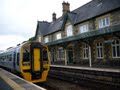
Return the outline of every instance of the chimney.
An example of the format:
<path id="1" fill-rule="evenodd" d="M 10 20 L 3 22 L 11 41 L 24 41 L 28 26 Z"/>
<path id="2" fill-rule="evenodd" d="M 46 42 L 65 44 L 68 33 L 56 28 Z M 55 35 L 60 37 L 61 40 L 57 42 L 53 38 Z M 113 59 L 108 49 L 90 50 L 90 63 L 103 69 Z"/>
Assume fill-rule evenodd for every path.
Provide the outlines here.
<path id="1" fill-rule="evenodd" d="M 53 21 L 56 21 L 56 13 L 53 13 L 52 16 Z"/>
<path id="2" fill-rule="evenodd" d="M 64 2 L 62 3 L 63 9 L 63 15 L 64 15 L 68 12 L 70 11 L 70 6 L 69 8 L 70 4 L 67 2 L 68 3 Z"/>

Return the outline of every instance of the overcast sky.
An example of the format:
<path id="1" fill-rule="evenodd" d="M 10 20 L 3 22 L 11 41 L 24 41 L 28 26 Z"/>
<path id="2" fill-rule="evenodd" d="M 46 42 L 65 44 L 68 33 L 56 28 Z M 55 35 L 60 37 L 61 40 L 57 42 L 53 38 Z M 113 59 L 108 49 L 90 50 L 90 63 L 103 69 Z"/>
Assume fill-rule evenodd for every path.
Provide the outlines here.
<path id="1" fill-rule="evenodd" d="M 92 0 L 0 0 L 0 50 L 4 50 L 9 47 L 14 46 L 17 44 L 29 39 L 29 38 L 34 36 L 35 34 L 36 29 L 37 21 L 46 21 L 51 22 L 52 20 L 52 14 L 54 11 L 57 15 L 57 17 L 60 17 L 62 14 L 62 3 L 63 1 L 71 3 L 70 4 L 70 9 L 71 11 L 90 1 Z"/>

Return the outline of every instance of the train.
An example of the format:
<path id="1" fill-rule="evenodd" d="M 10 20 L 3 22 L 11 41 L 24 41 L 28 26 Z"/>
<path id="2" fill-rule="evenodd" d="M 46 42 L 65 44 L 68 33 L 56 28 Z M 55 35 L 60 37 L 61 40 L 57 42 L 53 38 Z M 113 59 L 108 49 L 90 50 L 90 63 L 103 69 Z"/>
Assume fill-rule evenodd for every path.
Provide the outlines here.
<path id="1" fill-rule="evenodd" d="M 48 47 L 46 45 L 42 44 L 39 42 L 32 42 L 28 41 L 30 42 L 25 42 L 16 46 L 17 47 L 11 47 L 2 52 L 0 52 L 0 67 L 6 68 L 7 69 L 15 73 L 20 75 L 23 78 L 28 81 L 35 83 L 42 82 L 46 81 L 50 67 L 50 62 Z"/>

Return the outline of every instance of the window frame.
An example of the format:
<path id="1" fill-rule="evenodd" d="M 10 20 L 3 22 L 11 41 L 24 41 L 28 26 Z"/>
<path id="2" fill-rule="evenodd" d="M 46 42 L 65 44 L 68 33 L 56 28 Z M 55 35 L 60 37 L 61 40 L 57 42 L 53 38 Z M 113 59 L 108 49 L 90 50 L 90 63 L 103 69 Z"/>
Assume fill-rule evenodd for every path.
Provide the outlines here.
<path id="1" fill-rule="evenodd" d="M 44 42 L 47 43 L 49 42 L 49 37 L 47 36 L 44 38 Z"/>
<path id="2" fill-rule="evenodd" d="M 79 34 L 84 33 L 89 31 L 89 27 L 88 23 L 86 24 L 80 25 L 79 28 Z"/>
<path id="3" fill-rule="evenodd" d="M 110 26 L 110 17 L 108 16 L 106 17 L 105 17 L 98 19 L 97 24 L 98 22 L 98 27 L 99 29 L 102 28 L 109 26 Z"/>
<path id="4" fill-rule="evenodd" d="M 118 46 L 120 50 L 120 39 L 116 39 L 116 40 L 115 40 L 111 43 L 112 45 L 111 44 L 112 48 L 112 58 L 120 58 L 120 56 L 118 56 L 117 49 L 116 50 L 117 46 Z M 113 53 L 113 47 L 115 47 L 115 55 L 117 56 L 113 56 L 114 51 Z M 117 40 L 119 41 L 119 44 L 116 43 Z M 115 42 L 114 46 L 113 43 L 113 42 Z"/>
<path id="5" fill-rule="evenodd" d="M 62 38 L 62 37 L 61 33 L 57 33 L 56 36 L 56 40 L 58 40 Z M 58 39 L 59 34 L 60 36 Z"/>
<path id="6" fill-rule="evenodd" d="M 83 59 L 89 59 L 89 46 L 86 44 L 84 44 L 83 47 Z"/>
<path id="7" fill-rule="evenodd" d="M 66 29 L 66 35 L 67 37 L 72 36 L 73 36 L 73 26 L 72 25 L 68 25 Z"/>
<path id="8" fill-rule="evenodd" d="M 97 59 L 103 59 L 104 57 L 104 47 L 102 42 L 97 42 L 96 45 L 96 53 Z M 99 52 L 100 55 L 98 55 Z M 101 49 L 102 49 L 102 50 L 101 51 Z"/>
<path id="9" fill-rule="evenodd" d="M 57 60 L 64 60 L 65 58 L 65 52 L 63 47 L 59 47 L 57 50 Z"/>
<path id="10" fill-rule="evenodd" d="M 39 43 L 40 42 L 42 42 L 42 37 L 40 35 L 38 38 Z"/>

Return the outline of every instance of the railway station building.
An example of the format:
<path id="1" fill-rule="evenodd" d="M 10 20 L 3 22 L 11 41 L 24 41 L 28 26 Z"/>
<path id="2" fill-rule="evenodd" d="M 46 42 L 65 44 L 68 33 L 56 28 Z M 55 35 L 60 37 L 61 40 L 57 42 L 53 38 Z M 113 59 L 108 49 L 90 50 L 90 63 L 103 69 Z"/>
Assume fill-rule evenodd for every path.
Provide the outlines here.
<path id="1" fill-rule="evenodd" d="M 70 4 L 67 2 L 63 2 L 62 5 L 62 13 L 61 17 L 56 18 L 56 13 L 52 13 L 52 19 L 54 19 L 50 22 L 44 21 L 38 21 L 37 24 L 36 32 L 35 37 L 36 41 L 38 41 L 48 45 L 50 53 L 51 63 L 51 64 L 64 65 L 88 66 L 91 67 L 105 67 L 116 68 L 120 68 L 120 0 L 92 0 L 86 4 L 72 11 L 70 11 Z"/>

